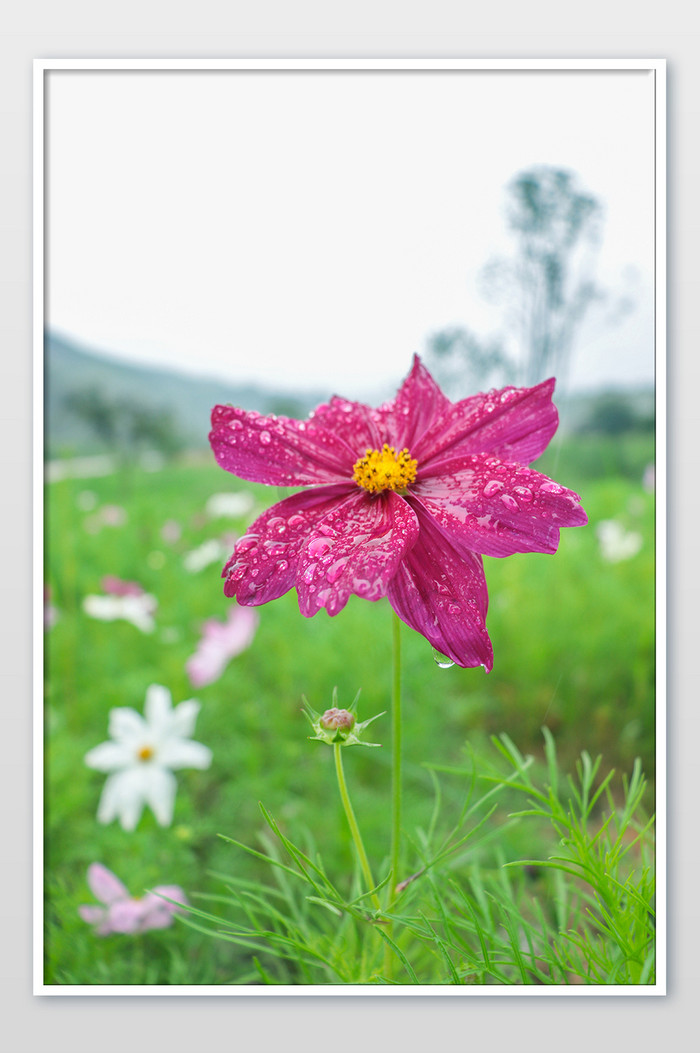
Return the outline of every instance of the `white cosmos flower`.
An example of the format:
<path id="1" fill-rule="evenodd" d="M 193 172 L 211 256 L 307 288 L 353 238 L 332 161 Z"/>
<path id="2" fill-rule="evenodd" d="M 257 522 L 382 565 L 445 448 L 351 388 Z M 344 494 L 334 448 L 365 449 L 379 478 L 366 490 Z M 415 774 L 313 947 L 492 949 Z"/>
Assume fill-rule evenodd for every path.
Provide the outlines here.
<path id="1" fill-rule="evenodd" d="M 168 826 L 172 821 L 176 789 L 174 770 L 191 767 L 201 769 L 209 768 L 212 757 L 211 749 L 191 739 L 200 705 L 196 700 L 183 701 L 173 709 L 170 692 L 164 687 L 153 684 L 146 690 L 145 719 L 132 708 L 121 707 L 112 709 L 109 714 L 109 734 L 111 738 L 88 752 L 84 759 L 87 766 L 109 774 L 103 789 L 96 818 L 105 825 L 118 817 L 124 830 L 133 830 L 139 821 L 144 805 L 149 806 L 160 826 Z"/>
<path id="2" fill-rule="evenodd" d="M 153 616 L 157 608 L 157 601 L 154 596 L 146 593 L 139 595 L 99 595 L 93 594 L 85 596 L 83 600 L 83 611 L 91 617 L 102 621 L 125 620 L 131 623 L 143 632 L 148 633 L 153 631 L 155 624 Z"/>

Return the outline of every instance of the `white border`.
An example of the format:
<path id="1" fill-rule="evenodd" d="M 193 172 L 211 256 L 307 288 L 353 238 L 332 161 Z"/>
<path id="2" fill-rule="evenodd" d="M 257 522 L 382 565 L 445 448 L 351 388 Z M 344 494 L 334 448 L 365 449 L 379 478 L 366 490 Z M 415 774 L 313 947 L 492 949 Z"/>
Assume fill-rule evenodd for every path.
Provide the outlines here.
<path id="1" fill-rule="evenodd" d="M 662 996 L 666 994 L 667 951 L 666 680 L 666 423 L 666 61 L 662 59 L 384 59 L 176 59 L 34 59 L 33 196 L 33 542 L 34 546 L 33 675 L 34 796 L 33 805 L 33 881 L 34 917 L 33 994 L 52 996 L 267 996 L 375 996 L 548 997 Z M 44 958 L 43 741 L 43 665 L 44 649 L 43 602 L 44 560 L 43 537 L 44 507 L 43 495 L 44 289 L 44 178 L 45 74 L 53 70 L 196 70 L 384 70 L 523 71 L 527 70 L 646 71 L 654 75 L 655 164 L 655 303 L 656 427 L 656 664 L 657 850 L 657 982 L 654 986 L 632 987 L 624 985 L 542 987 L 538 986 L 459 988 L 447 985 L 382 987 L 355 985 L 248 987 L 197 985 L 178 986 L 82 985 L 59 987 L 43 983 Z"/>

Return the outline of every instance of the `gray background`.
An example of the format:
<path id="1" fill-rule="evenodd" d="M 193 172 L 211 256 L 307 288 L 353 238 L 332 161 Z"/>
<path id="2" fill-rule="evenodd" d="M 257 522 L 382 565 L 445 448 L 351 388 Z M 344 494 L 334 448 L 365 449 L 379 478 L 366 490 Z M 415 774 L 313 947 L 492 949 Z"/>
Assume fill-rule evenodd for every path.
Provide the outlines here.
<path id="1" fill-rule="evenodd" d="M 4 697 L 0 758 L 2 831 L 0 921 L 2 1032 L 12 1053 L 70 1053 L 231 1048 L 258 1051 L 368 1050 L 441 1048 L 533 1051 L 633 1049 L 645 1053 L 664 1048 L 680 1053 L 696 1048 L 697 1033 L 692 1024 L 700 983 L 697 808 L 698 674 L 695 663 L 697 620 L 693 606 L 700 592 L 694 549 L 700 505 L 698 453 L 696 449 L 699 329 L 697 306 L 699 211 L 698 89 L 697 32 L 685 0 L 618 2 L 591 0 L 584 9 L 554 0 L 499 0 L 477 7 L 450 0 L 411 3 L 383 0 L 345 2 L 260 0 L 254 5 L 233 0 L 179 6 L 164 0 L 123 0 L 117 9 L 85 0 L 29 1 L 5 9 L 0 68 L 1 177 L 0 216 L 0 329 L 1 455 L 6 497 L 2 519 L 3 563 L 0 665 Z M 33 58 L 356 57 L 392 58 L 666 58 L 668 62 L 669 221 L 668 312 L 669 447 L 668 800 L 669 838 L 669 993 L 667 997 L 339 998 L 32 997 L 31 988 L 31 424 L 32 418 L 31 181 L 32 65 Z"/>

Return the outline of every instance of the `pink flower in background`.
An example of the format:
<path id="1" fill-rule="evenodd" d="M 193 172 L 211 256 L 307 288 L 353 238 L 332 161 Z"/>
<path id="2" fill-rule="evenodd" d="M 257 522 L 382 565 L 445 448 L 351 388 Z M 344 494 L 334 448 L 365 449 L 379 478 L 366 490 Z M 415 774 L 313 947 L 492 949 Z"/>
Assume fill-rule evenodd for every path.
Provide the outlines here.
<path id="1" fill-rule="evenodd" d="M 176 520 L 170 519 L 163 524 L 161 531 L 161 536 L 163 540 L 170 544 L 174 544 L 178 542 L 182 535 L 182 527 Z"/>
<path id="2" fill-rule="evenodd" d="M 122 506 L 114 505 L 104 505 L 95 511 L 94 514 L 85 519 L 84 524 L 84 529 L 91 534 L 96 534 L 100 532 L 103 527 L 120 527 L 126 524 L 128 517 L 126 510 Z"/>
<path id="3" fill-rule="evenodd" d="M 52 593 L 50 586 L 46 585 L 44 587 L 44 630 L 48 631 L 55 625 L 59 618 L 59 610 L 51 603 Z"/>
<path id="4" fill-rule="evenodd" d="M 145 591 L 138 583 L 123 580 L 113 575 L 105 575 L 101 581 L 101 587 L 104 593 L 120 596 L 139 596 L 143 595 Z"/>
<path id="5" fill-rule="evenodd" d="M 122 882 L 110 871 L 100 863 L 93 863 L 88 867 L 87 880 L 92 892 L 102 905 L 83 905 L 78 908 L 81 919 L 94 926 L 96 935 L 108 935 L 113 933 L 132 934 L 169 927 L 172 923 L 174 914 L 181 909 L 159 897 L 163 895 L 185 906 L 188 902 L 180 886 L 158 886 L 141 898 L 131 897 Z"/>
<path id="6" fill-rule="evenodd" d="M 230 660 L 251 645 L 259 619 L 255 612 L 245 607 L 232 607 L 225 623 L 212 618 L 204 623 L 202 636 L 195 654 L 186 662 L 186 671 L 193 686 L 197 688 L 210 684 L 219 678 Z"/>
<path id="7" fill-rule="evenodd" d="M 394 399 L 377 409 L 336 397 L 317 408 L 305 422 L 223 406 L 213 408 L 210 441 L 219 466 L 246 480 L 277 486 L 311 486 L 266 510 L 237 543 L 223 571 L 225 593 L 245 606 L 258 606 L 296 587 L 301 612 L 309 618 L 323 608 L 332 616 L 342 610 L 351 594 L 375 601 L 386 595 L 399 617 L 458 665 L 493 667 L 493 652 L 485 624 L 488 600 L 482 555 L 503 557 L 518 552 L 556 552 L 561 528 L 588 522 L 578 495 L 526 466 L 545 450 L 558 425 L 558 413 L 552 402 L 553 378 L 531 388 L 508 387 L 451 403 L 416 356 L 411 371 Z"/>

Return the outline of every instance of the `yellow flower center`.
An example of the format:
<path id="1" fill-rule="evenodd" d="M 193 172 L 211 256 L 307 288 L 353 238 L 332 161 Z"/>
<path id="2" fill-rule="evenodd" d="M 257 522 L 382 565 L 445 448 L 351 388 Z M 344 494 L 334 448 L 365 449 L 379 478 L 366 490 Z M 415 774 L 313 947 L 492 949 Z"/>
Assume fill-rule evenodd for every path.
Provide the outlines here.
<path id="1" fill-rule="evenodd" d="M 353 480 L 371 493 L 376 493 L 389 489 L 395 491 L 403 491 L 416 479 L 417 460 L 411 458 L 407 447 L 397 455 L 394 447 L 384 444 L 381 451 L 368 448 L 364 457 L 357 460 L 353 467 Z"/>
<path id="2" fill-rule="evenodd" d="M 143 746 L 138 750 L 137 754 L 137 758 L 141 761 L 147 761 L 153 757 L 154 751 L 152 747 L 148 746 Z"/>

